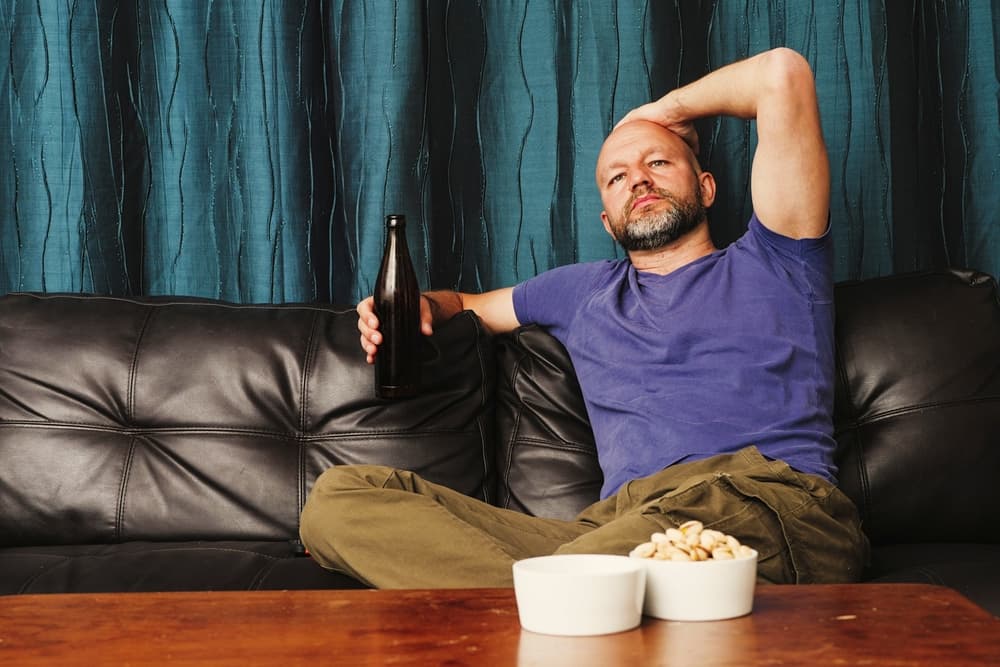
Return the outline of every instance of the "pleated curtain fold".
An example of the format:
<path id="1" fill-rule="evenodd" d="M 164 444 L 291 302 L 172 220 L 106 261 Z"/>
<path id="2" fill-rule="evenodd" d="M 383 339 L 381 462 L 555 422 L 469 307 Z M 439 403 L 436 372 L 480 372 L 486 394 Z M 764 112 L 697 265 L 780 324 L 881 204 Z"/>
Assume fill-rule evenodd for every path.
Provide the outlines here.
<path id="1" fill-rule="evenodd" d="M 602 227 L 593 167 L 603 137 L 626 111 L 726 63 L 775 46 L 789 46 L 803 53 L 814 68 L 832 171 L 831 217 L 839 281 L 949 265 L 1000 273 L 1000 125 L 998 98 L 1000 11 L 992 0 L 895 2 L 891 0 L 773 2 L 745 1 L 393 0 L 36 1 L 0 0 L 0 88 L 0 290 L 195 295 L 244 302 L 328 301 L 349 304 L 369 294 L 378 268 L 385 214 L 407 214 L 410 246 L 422 287 L 475 291 L 510 285 L 557 265 L 622 255 Z M 719 199 L 709 214 L 716 243 L 726 244 L 742 233 L 751 211 L 748 174 L 755 141 L 752 122 L 708 118 L 700 124 L 703 163 L 720 181 Z"/>

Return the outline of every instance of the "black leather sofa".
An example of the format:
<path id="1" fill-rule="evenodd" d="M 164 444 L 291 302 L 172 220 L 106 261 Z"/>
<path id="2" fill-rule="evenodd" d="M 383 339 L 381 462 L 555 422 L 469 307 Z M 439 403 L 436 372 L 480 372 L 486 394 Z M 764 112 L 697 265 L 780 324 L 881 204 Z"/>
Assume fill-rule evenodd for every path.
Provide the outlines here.
<path id="1" fill-rule="evenodd" d="M 187 298 L 132 299 L 75 295 L 10 294 L 0 299 L 0 594 L 52 592 L 325 588 L 359 587 L 357 581 L 315 566 L 296 539 L 298 515 L 315 476 L 336 463 L 377 462 L 410 469 L 494 504 L 545 516 L 570 517 L 597 497 L 601 481 L 588 422 L 570 362 L 559 343 L 533 326 L 493 339 L 470 312 L 457 317 L 424 342 L 426 391 L 416 399 L 383 402 L 373 397 L 372 372 L 359 349 L 354 309 L 315 305 L 237 305 Z M 859 506 L 873 549 L 867 580 L 932 582 L 952 586 L 1000 616 L 1000 489 L 1000 304 L 994 279 L 973 271 L 942 271 L 845 283 L 837 286 L 837 373 L 836 419 L 841 486 Z"/>

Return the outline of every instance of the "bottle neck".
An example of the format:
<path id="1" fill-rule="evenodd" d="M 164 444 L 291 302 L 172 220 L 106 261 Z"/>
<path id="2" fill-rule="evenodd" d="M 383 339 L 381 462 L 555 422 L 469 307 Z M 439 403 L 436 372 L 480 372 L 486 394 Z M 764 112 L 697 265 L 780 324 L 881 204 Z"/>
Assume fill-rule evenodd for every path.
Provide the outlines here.
<path id="1" fill-rule="evenodd" d="M 406 235 L 405 230 L 405 222 L 399 221 L 394 222 L 390 220 L 386 225 L 386 241 L 385 248 L 387 252 L 407 249 Z"/>

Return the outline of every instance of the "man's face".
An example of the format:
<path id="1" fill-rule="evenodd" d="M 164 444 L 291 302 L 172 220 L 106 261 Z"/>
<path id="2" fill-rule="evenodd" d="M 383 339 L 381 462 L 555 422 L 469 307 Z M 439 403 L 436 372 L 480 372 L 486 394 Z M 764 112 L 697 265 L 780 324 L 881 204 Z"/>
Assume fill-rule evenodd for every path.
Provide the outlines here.
<path id="1" fill-rule="evenodd" d="M 605 209 L 602 216 L 606 229 L 626 251 L 651 250 L 667 246 L 699 226 L 706 218 L 706 205 L 702 190 L 702 179 L 710 176 L 701 172 L 691 151 L 677 135 L 656 124 L 643 121 L 624 124 L 612 133 L 605 142 L 598 159 L 597 174 L 598 186 Z"/>

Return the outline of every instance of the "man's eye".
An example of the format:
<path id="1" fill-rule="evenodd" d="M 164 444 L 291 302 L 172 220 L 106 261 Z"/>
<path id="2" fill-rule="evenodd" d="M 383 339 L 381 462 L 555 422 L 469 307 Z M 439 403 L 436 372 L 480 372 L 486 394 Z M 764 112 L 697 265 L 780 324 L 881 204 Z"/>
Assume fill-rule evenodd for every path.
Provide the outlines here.
<path id="1" fill-rule="evenodd" d="M 609 185 L 614 184 L 621 181 L 624 177 L 624 174 L 621 173 L 613 175 L 609 181 Z"/>
<path id="2" fill-rule="evenodd" d="M 668 164 L 668 160 L 658 159 L 658 160 L 654 160 L 649 163 L 650 168 L 651 167 L 657 167 L 664 166 Z"/>

